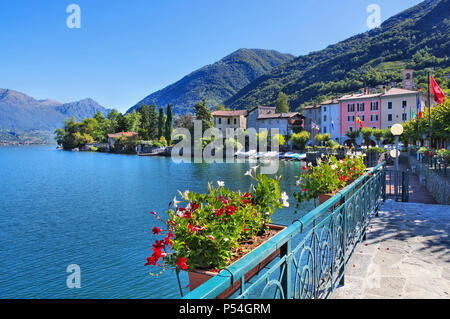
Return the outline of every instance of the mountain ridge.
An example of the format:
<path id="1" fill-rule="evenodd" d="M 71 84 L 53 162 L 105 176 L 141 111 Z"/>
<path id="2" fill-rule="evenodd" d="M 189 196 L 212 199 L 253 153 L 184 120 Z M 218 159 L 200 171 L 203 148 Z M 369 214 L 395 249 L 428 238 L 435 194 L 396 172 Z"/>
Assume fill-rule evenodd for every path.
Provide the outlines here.
<path id="1" fill-rule="evenodd" d="M 181 113 L 192 112 L 193 106 L 203 98 L 207 99 L 208 106 L 212 107 L 223 102 L 226 99 L 230 97 L 243 87 L 258 77 L 274 67 L 293 59 L 293 55 L 278 52 L 274 50 L 254 49 L 239 49 L 226 56 L 220 60 L 212 64 L 206 65 L 188 74 L 179 80 L 169 85 L 164 88 L 149 95 L 128 110 L 127 114 L 137 109 L 142 103 L 151 104 L 154 102 L 159 106 L 165 106 L 169 103 L 172 104 L 174 113 L 180 114 Z"/>
<path id="2" fill-rule="evenodd" d="M 79 121 L 85 118 L 93 117 L 96 112 L 100 111 L 105 115 L 110 111 L 89 97 L 79 101 L 64 103 L 49 99 L 38 100 L 24 93 L 10 89 L 0 89 L 0 129 L 16 131 L 27 131 L 36 130 L 51 131 L 64 125 L 64 120 L 73 116 Z"/>
<path id="3" fill-rule="evenodd" d="M 292 110 L 317 99 L 323 99 L 358 90 L 364 86 L 375 86 L 385 84 L 390 79 L 396 82 L 401 81 L 401 72 L 397 70 L 385 70 L 387 62 L 401 62 L 404 67 L 417 67 L 419 71 L 427 67 L 436 66 L 445 68 L 449 66 L 449 60 L 446 54 L 450 49 L 450 42 L 448 38 L 450 22 L 446 16 L 450 9 L 449 0 L 427 0 L 415 6 L 405 10 L 383 22 L 380 27 L 356 35 L 320 50 L 296 58 L 269 71 L 242 89 L 232 97 L 224 102 L 225 106 L 235 109 L 241 109 L 250 108 L 257 105 L 274 105 L 278 94 L 281 90 L 289 96 Z M 422 66 L 418 63 L 414 66 L 413 56 L 418 53 L 435 55 L 437 62 Z M 417 74 L 423 78 L 424 74 Z"/>

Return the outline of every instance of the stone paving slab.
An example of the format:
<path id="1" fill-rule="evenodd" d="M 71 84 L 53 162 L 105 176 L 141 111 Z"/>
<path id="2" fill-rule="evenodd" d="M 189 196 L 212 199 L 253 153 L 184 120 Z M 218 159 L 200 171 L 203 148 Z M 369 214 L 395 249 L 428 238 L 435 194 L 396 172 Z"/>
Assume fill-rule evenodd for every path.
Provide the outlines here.
<path id="1" fill-rule="evenodd" d="M 413 203 L 402 203 L 389 200 L 382 206 L 378 217 L 374 218 L 369 227 L 366 241 L 360 244 L 348 266 L 345 276 L 345 285 L 338 288 L 331 298 L 338 299 L 425 299 L 433 298 L 450 299 L 450 206 Z"/>

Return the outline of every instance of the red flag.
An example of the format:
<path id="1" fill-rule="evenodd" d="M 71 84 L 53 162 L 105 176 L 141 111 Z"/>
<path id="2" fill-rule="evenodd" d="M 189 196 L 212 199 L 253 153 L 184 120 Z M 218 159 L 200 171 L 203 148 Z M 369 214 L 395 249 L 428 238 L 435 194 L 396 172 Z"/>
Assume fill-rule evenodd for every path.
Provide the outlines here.
<path id="1" fill-rule="evenodd" d="M 359 116 L 357 116 L 356 119 L 357 123 L 359 124 L 361 129 L 363 128 L 363 124 Z"/>
<path id="2" fill-rule="evenodd" d="M 434 94 L 434 98 L 436 102 L 436 103 L 441 104 L 444 102 L 445 98 L 445 96 L 443 92 L 433 77 L 434 76 L 430 76 L 430 90 L 431 94 Z"/>

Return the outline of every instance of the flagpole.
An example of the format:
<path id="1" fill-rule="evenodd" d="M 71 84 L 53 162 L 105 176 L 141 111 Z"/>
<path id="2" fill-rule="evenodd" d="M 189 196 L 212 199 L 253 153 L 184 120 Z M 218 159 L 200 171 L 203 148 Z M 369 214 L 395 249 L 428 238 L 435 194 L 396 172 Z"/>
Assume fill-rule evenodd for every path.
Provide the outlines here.
<path id="1" fill-rule="evenodd" d="M 430 144 L 429 146 L 431 149 L 432 145 L 432 140 L 431 133 L 432 135 L 431 120 L 431 83 L 430 78 L 431 76 L 429 70 L 428 72 L 428 100 L 429 118 L 429 134 Z"/>

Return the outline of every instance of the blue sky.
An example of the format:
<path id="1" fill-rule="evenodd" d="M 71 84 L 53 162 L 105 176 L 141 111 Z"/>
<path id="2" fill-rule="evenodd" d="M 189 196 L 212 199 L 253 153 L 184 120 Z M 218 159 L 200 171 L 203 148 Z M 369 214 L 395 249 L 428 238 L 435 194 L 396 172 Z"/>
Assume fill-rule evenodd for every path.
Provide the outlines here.
<path id="1" fill-rule="evenodd" d="M 367 5 L 376 4 L 380 5 L 382 21 L 422 1 L 419 0 L 263 0 L 100 0 L 2 0 L 0 15 L 0 88 L 8 88 L 20 91 L 39 99 L 50 98 L 63 102 L 68 102 L 90 97 L 107 107 L 125 111 L 147 95 L 172 83 L 198 68 L 213 63 L 240 48 L 252 48 L 273 49 L 298 56 L 321 49 L 354 35 L 368 30 L 366 20 L 369 15 L 366 11 Z M 66 7 L 73 3 L 81 7 L 81 29 L 68 29 Z"/>

